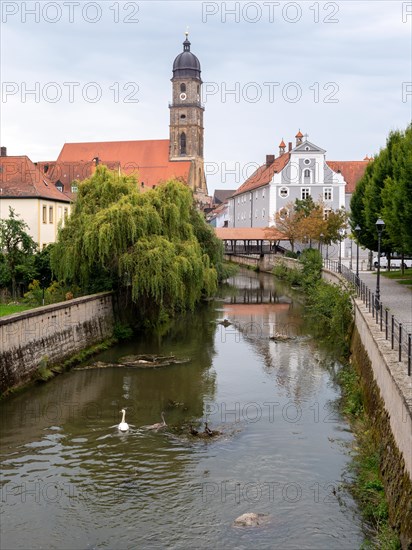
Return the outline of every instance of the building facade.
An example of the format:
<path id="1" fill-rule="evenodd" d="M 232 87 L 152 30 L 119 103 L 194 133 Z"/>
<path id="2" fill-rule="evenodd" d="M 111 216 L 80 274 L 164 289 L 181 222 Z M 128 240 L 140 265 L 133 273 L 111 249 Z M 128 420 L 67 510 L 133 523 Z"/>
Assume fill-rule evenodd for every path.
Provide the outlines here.
<path id="1" fill-rule="evenodd" d="M 28 232 L 41 249 L 47 245 L 56 242 L 58 228 L 64 225 L 65 220 L 70 213 L 71 205 L 70 198 L 62 191 L 58 190 L 50 179 L 44 174 L 42 169 L 37 166 L 26 156 L 7 156 L 6 150 L 3 146 L 0 158 L 0 218 L 5 219 L 9 217 L 9 209 L 12 208 L 24 221 L 28 226 Z"/>
<path id="2" fill-rule="evenodd" d="M 286 214 L 296 199 L 305 199 L 311 196 L 314 202 L 323 202 L 325 216 L 331 211 L 343 208 L 348 209 L 351 195 L 364 171 L 370 159 L 362 161 L 327 161 L 325 150 L 309 141 L 299 131 L 296 137 L 295 148 L 290 141 L 286 152 L 286 145 L 282 140 L 279 146 L 279 156 L 267 155 L 265 164 L 258 168 L 237 190 L 229 201 L 230 214 L 229 227 L 265 227 L 275 225 L 276 214 Z M 348 174 L 349 185 L 344 175 Z"/>

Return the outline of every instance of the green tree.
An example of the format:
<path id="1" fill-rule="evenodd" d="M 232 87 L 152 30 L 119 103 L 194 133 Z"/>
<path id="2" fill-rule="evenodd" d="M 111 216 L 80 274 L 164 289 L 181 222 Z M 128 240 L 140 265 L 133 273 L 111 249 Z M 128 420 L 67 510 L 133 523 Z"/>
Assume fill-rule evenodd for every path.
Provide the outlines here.
<path id="1" fill-rule="evenodd" d="M 3 280 L 9 279 L 11 284 L 13 300 L 16 298 L 17 280 L 29 276 L 30 272 L 34 272 L 34 254 L 37 248 L 37 244 L 27 232 L 28 226 L 10 206 L 8 219 L 0 219 L 0 248 L 2 256 L 2 276 Z"/>
<path id="2" fill-rule="evenodd" d="M 351 200 L 351 226 L 353 233 L 357 223 L 361 228 L 359 239 L 360 244 L 372 250 L 378 250 L 378 241 L 376 227 L 376 220 L 381 216 L 385 223 L 385 229 L 382 236 L 382 250 L 388 253 L 395 251 L 406 253 L 412 252 L 412 126 L 410 125 L 405 132 L 395 131 L 389 134 L 385 148 L 381 150 L 372 163 L 368 164 L 364 175 L 359 182 Z"/>
<path id="3" fill-rule="evenodd" d="M 120 176 L 100 165 L 93 176 L 79 184 L 78 195 L 71 216 L 59 233 L 59 237 L 51 255 L 53 271 L 64 281 L 78 284 L 86 289 L 96 277 L 103 277 L 108 288 L 129 290 L 134 303 L 138 303 L 140 314 L 147 319 L 156 322 L 166 313 L 171 314 L 175 311 L 193 308 L 203 295 L 210 295 L 216 290 L 220 243 L 201 224 L 206 224 L 194 211 L 192 192 L 184 185 L 173 180 L 152 190 L 139 194 L 134 177 Z"/>
<path id="4" fill-rule="evenodd" d="M 382 214 L 387 228 L 385 228 L 396 251 L 403 254 L 408 253 L 412 253 L 412 125 L 410 125 L 404 134 L 400 134 L 400 139 L 393 145 L 392 154 L 393 165 L 391 171 L 391 176 L 386 177 L 382 191 Z"/>

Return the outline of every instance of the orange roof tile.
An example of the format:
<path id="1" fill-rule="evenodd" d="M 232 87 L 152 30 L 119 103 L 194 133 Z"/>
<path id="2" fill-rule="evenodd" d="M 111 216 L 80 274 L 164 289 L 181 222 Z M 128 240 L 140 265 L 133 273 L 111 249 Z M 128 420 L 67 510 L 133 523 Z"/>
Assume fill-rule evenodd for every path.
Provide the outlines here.
<path id="1" fill-rule="evenodd" d="M 299 138 L 303 137 L 303 135 L 300 130 L 299 128 L 299 132 L 295 135 L 297 136 L 294 137 Z"/>
<path id="2" fill-rule="evenodd" d="M 250 227 L 244 228 L 215 228 L 215 232 L 217 237 L 222 240 L 265 240 L 269 241 L 288 240 L 288 238 L 280 231 L 273 227 L 268 228 L 258 227 L 254 228 Z"/>
<path id="3" fill-rule="evenodd" d="M 355 189 L 358 182 L 364 174 L 366 167 L 371 160 L 363 160 L 361 161 L 326 161 L 327 165 L 334 171 L 336 172 L 340 171 L 345 179 L 346 183 L 345 193 L 353 193 Z"/>
<path id="4" fill-rule="evenodd" d="M 265 164 L 259 167 L 236 191 L 233 196 L 235 196 L 254 189 L 268 184 L 272 180 L 274 173 L 279 172 L 285 167 L 288 162 L 290 157 L 290 153 L 283 153 L 280 157 L 276 158 L 272 164 L 268 166 Z"/>
<path id="5" fill-rule="evenodd" d="M 10 156 L 0 157 L 0 198 L 22 198 L 33 197 L 42 198 L 64 202 L 70 202 L 70 198 L 64 193 L 57 190 L 54 184 L 47 175 L 26 156 Z"/>
<path id="6" fill-rule="evenodd" d="M 81 180 L 91 176 L 95 165 L 93 159 L 97 157 L 100 163 L 105 165 L 114 170 L 120 169 L 123 173 L 135 175 L 138 179 L 139 183 L 143 182 L 145 188 L 150 188 L 162 181 L 174 178 L 188 182 L 190 169 L 192 164 L 190 160 L 174 161 L 169 161 L 169 140 L 144 140 L 136 141 L 97 142 L 79 143 L 66 143 L 63 147 L 55 164 L 52 168 L 51 178 L 55 181 L 60 180 L 67 190 L 71 182 L 76 179 Z"/>
<path id="7" fill-rule="evenodd" d="M 286 147 L 286 145 L 283 140 L 282 138 L 281 144 L 280 142 L 279 147 Z"/>

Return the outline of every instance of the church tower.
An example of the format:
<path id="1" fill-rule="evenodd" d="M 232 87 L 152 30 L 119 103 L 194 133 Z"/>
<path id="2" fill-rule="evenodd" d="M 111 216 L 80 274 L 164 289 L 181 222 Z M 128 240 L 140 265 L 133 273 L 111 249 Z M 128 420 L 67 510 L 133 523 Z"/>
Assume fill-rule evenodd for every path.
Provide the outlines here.
<path id="1" fill-rule="evenodd" d="M 169 106 L 170 110 L 170 136 L 169 161 L 192 161 L 189 184 L 193 191 L 207 193 L 204 171 L 203 152 L 203 116 L 204 108 L 201 103 L 201 88 L 202 84 L 200 63 L 198 59 L 190 50 L 191 43 L 188 39 L 188 32 L 183 43 L 183 52 L 176 57 L 173 64 L 172 91 L 172 102 Z"/>

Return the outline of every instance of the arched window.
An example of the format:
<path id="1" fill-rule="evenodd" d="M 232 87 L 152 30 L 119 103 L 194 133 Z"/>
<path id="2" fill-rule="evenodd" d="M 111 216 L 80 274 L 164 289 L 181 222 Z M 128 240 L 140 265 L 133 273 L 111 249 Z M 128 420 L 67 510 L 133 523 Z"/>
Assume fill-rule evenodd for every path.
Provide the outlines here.
<path id="1" fill-rule="evenodd" d="M 181 114 L 180 117 L 180 119 L 186 119 L 186 115 L 185 114 Z"/>
<path id="2" fill-rule="evenodd" d="M 309 169 L 305 169 L 304 172 L 304 177 L 306 178 L 310 178 L 310 171 Z"/>
<path id="3" fill-rule="evenodd" d="M 180 91 L 182 92 L 186 92 L 186 85 L 185 83 L 181 83 L 180 87 Z"/>
<path id="4" fill-rule="evenodd" d="M 186 155 L 186 135 L 183 131 L 180 136 L 180 154 L 182 155 Z"/>

